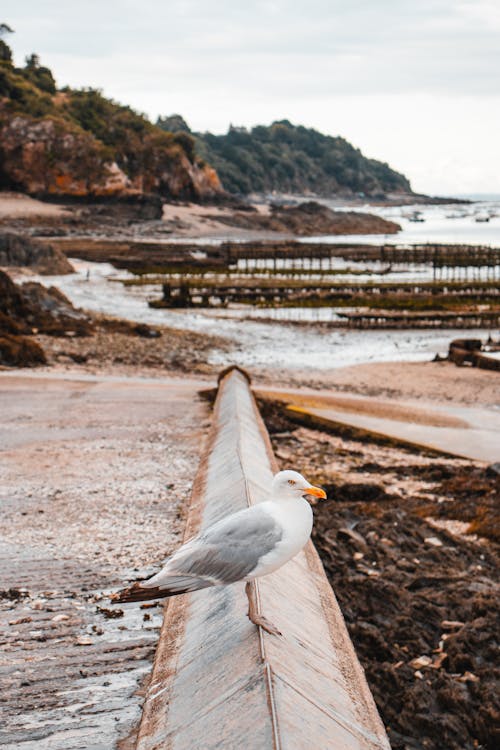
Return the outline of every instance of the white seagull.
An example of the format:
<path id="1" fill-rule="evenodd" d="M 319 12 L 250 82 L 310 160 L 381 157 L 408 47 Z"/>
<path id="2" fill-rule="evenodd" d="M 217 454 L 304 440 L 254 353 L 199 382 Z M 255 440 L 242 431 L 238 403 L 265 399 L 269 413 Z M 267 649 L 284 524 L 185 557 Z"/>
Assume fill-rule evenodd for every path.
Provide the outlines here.
<path id="1" fill-rule="evenodd" d="M 255 597 L 250 583 L 253 579 L 269 574 L 282 566 L 302 549 L 310 537 L 313 520 L 312 510 L 306 498 L 312 496 L 325 499 L 327 494 L 320 488 L 313 486 L 298 471 L 286 470 L 276 474 L 273 479 L 270 499 L 225 517 L 181 546 L 166 562 L 163 568 L 148 580 L 139 581 L 111 596 L 114 602 L 132 602 L 173 596 L 209 587 L 226 585 L 245 580 L 249 607 L 248 616 L 252 622 L 272 634 L 279 635 L 279 631 L 263 616 L 257 612 Z"/>

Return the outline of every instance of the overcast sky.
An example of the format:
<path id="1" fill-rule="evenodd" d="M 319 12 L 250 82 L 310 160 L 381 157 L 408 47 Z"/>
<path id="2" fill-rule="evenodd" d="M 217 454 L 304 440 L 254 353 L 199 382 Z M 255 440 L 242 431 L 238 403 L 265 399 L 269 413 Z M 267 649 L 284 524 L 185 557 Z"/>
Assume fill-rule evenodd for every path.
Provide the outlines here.
<path id="1" fill-rule="evenodd" d="M 415 190 L 429 193 L 500 192 L 500 0 L 252 0 L 238 6 L 238 0 L 92 0 L 77 3 L 72 0 L 3 0 L 0 19 L 13 27 L 16 33 L 7 38 L 19 65 L 30 52 L 37 52 L 61 85 L 98 87 L 108 96 L 144 112 L 154 119 L 160 114 L 181 113 L 194 130 L 225 132 L 230 124 L 251 126 L 285 118 L 332 135 L 343 135 L 368 156 L 383 160 L 409 177 Z"/>

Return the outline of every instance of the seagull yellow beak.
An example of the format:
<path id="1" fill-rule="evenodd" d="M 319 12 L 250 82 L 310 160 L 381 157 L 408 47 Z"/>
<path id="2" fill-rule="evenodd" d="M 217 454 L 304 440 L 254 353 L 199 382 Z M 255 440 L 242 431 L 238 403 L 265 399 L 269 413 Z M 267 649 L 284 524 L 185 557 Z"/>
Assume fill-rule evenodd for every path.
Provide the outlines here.
<path id="1" fill-rule="evenodd" d="M 314 486 L 310 486 L 305 490 L 304 494 L 311 495 L 322 499 L 326 499 L 328 497 L 327 496 L 324 490 L 320 488 Z"/>

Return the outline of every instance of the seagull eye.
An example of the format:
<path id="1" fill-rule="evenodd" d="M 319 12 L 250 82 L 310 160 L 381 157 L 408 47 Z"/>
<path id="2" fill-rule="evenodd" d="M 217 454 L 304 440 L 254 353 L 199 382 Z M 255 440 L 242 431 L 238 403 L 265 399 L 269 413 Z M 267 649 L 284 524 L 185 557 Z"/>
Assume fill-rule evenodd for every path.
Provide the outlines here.
<path id="1" fill-rule="evenodd" d="M 296 482 L 294 480 L 290 479 L 288 480 L 288 484 L 293 486 L 294 484 L 295 486 Z"/>

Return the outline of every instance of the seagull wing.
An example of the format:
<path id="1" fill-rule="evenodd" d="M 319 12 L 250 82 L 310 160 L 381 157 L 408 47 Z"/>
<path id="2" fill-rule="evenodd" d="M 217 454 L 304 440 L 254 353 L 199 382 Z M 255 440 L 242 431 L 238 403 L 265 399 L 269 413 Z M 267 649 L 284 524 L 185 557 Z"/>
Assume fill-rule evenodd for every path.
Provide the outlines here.
<path id="1" fill-rule="evenodd" d="M 169 558 L 161 571 L 147 581 L 137 582 L 130 587 L 113 596 L 114 600 L 123 602 L 166 597 L 212 586 L 232 583 L 245 578 L 256 568 L 262 558 L 276 547 L 282 538 L 284 531 L 266 507 L 267 503 L 262 503 L 224 518 L 181 547 Z"/>

